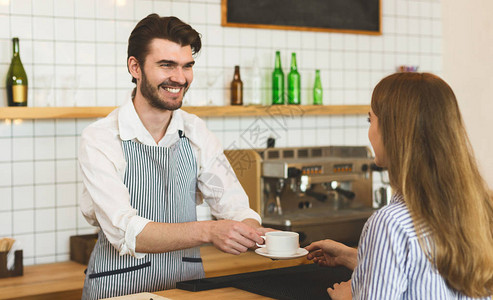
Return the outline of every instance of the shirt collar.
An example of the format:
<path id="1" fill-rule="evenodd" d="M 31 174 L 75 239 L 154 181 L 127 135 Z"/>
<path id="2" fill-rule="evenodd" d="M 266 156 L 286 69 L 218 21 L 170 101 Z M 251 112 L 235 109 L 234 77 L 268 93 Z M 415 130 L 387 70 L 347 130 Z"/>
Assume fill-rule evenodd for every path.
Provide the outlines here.
<path id="1" fill-rule="evenodd" d="M 137 139 L 140 143 L 148 145 L 156 146 L 154 139 L 145 127 L 136 111 L 132 101 L 130 98 L 126 103 L 121 106 L 118 115 L 118 125 L 121 140 L 132 140 Z M 158 146 L 163 146 L 173 144 L 179 137 L 178 132 L 179 130 L 184 131 L 184 124 L 181 109 L 173 111 L 171 120 L 164 137 L 159 141 Z"/>

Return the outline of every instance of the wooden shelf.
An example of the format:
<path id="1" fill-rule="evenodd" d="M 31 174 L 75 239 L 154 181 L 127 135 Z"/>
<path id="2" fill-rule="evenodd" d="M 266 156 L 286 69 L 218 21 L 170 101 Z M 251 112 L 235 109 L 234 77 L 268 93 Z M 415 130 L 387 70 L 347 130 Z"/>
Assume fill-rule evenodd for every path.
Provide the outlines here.
<path id="1" fill-rule="evenodd" d="M 322 115 L 366 114 L 369 110 L 369 105 L 331 105 L 327 106 L 315 105 L 275 105 L 271 106 L 200 106 L 200 107 L 186 106 L 181 108 L 200 117 L 227 117 L 258 116 L 278 115 L 289 116 Z M 104 117 L 117 107 L 0 107 L 0 119 L 52 119 L 75 118 L 95 118 Z"/>

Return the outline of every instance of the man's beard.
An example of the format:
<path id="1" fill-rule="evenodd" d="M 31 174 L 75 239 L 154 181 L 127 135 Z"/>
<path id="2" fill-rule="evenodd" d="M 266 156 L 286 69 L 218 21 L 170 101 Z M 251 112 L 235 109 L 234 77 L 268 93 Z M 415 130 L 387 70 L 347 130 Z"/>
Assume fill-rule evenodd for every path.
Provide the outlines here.
<path id="1" fill-rule="evenodd" d="M 155 108 L 162 110 L 177 110 L 182 106 L 183 98 L 188 89 L 188 82 L 182 85 L 172 81 L 167 80 L 158 85 L 155 89 L 148 80 L 144 72 L 142 72 L 142 81 L 140 87 L 141 93 L 150 105 Z M 158 90 L 162 87 L 169 87 L 184 88 L 183 97 L 177 95 L 176 99 L 171 99 L 167 101 L 161 99 Z"/>

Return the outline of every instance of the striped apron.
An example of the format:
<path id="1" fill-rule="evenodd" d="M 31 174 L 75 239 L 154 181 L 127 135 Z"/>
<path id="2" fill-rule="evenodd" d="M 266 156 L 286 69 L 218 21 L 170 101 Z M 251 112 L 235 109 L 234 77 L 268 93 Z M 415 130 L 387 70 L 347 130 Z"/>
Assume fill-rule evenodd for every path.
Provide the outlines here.
<path id="1" fill-rule="evenodd" d="M 180 140 L 171 147 L 148 146 L 132 141 L 122 141 L 123 151 L 127 165 L 124 178 L 124 182 L 130 192 L 130 203 L 137 211 L 138 215 L 156 222 L 175 223 L 196 221 L 196 205 L 197 167 L 196 160 L 188 139 L 179 130 Z M 84 286 L 82 299 L 98 299 L 118 296 L 142 292 L 150 292 L 172 288 L 179 281 L 203 278 L 204 274 L 199 247 L 163 253 L 149 253 L 141 260 L 129 255 L 120 256 L 118 251 L 110 244 L 101 230 L 97 242 L 93 251 L 88 266 Z"/>

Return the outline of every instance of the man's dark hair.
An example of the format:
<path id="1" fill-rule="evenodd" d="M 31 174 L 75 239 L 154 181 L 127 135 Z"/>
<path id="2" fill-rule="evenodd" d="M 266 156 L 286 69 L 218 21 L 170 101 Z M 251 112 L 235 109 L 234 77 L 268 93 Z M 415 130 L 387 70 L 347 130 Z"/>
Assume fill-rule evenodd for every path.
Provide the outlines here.
<path id="1" fill-rule="evenodd" d="M 145 58 L 149 51 L 149 45 L 152 40 L 156 38 L 169 40 L 182 46 L 186 46 L 190 45 L 192 50 L 192 54 L 197 54 L 201 48 L 201 35 L 189 25 L 175 17 L 161 17 L 156 14 L 150 14 L 139 22 L 133 30 L 128 40 L 127 63 L 128 65 L 128 58 L 132 56 L 136 58 L 139 63 L 143 66 L 145 62 Z M 136 79 L 132 77 L 132 82 L 136 83 Z"/>

